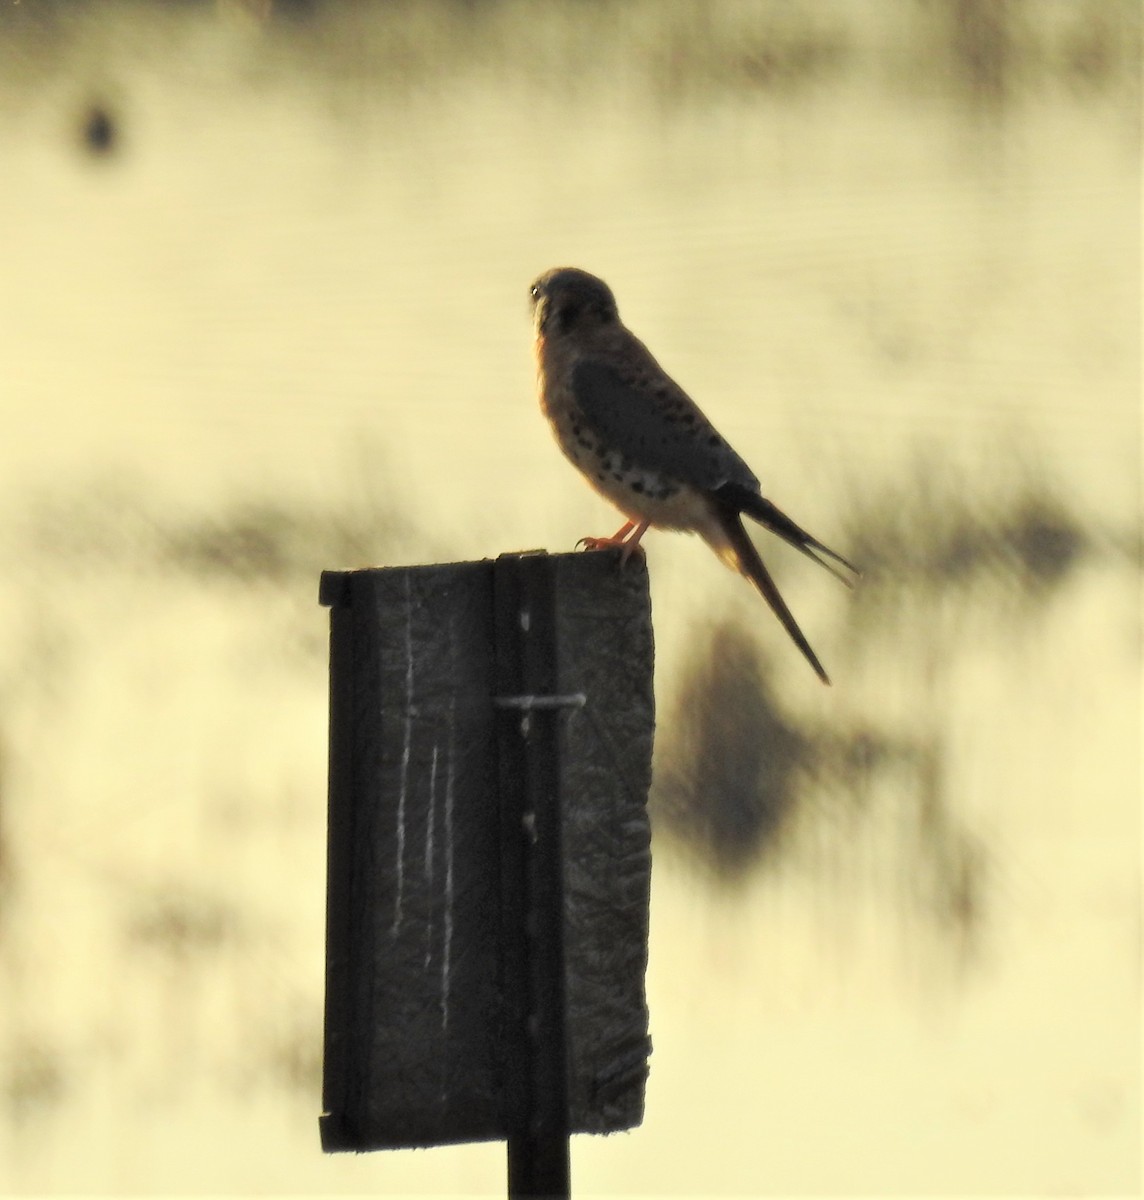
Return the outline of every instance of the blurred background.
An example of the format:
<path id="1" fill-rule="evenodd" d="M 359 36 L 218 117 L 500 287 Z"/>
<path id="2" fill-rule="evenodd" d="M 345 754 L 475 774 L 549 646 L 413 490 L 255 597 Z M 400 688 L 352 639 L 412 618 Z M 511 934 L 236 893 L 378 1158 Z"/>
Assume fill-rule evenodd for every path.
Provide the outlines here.
<path id="1" fill-rule="evenodd" d="M 158 3 L 16 1 L 0 8 L 0 506 L 0 1188 L 11 1193 L 504 1193 L 503 1145 L 324 1159 L 319 1150 L 324 894 L 327 613 L 316 605 L 319 569 L 467 559 L 610 533 L 620 521 L 561 459 L 535 405 L 526 286 L 550 265 L 581 265 L 614 286 L 622 314 L 752 465 L 771 499 L 865 571 L 856 593 L 761 536 L 760 546 L 836 686 L 823 689 L 751 589 L 692 538 L 649 535 L 658 652 L 654 886 L 648 992 L 655 1049 L 642 1129 L 572 1146 L 576 1194 L 1116 1194 L 1140 1188 L 1140 7 L 1132 0 L 478 0 Z"/>

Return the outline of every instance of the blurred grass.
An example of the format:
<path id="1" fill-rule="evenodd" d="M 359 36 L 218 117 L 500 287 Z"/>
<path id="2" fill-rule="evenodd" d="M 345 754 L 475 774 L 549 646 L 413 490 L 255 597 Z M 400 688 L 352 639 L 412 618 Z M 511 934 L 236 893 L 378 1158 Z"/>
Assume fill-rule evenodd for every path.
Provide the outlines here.
<path id="1" fill-rule="evenodd" d="M 773 680 L 773 659 L 790 649 L 777 630 L 765 639 L 740 616 L 709 620 L 699 629 L 661 723 L 654 793 L 657 829 L 684 844 L 693 860 L 728 883 L 775 863 L 824 818 L 824 803 L 860 809 L 892 779 L 908 811 L 905 822 L 918 835 L 905 854 L 930 881 L 932 895 L 923 907 L 940 920 L 984 914 L 979 871 L 983 860 L 968 829 L 960 829 L 948 775 L 952 759 L 948 724 L 923 699 L 945 695 L 964 644 L 1005 646 L 1036 641 L 1039 618 L 1086 569 L 1140 572 L 1137 527 L 1099 528 L 1079 515 L 1030 462 L 1021 469 L 1011 457 L 1004 481 L 960 473 L 951 464 L 919 459 L 911 475 L 876 493 L 857 492 L 839 505 L 844 531 L 839 544 L 864 573 L 846 602 L 844 625 L 832 640 L 845 649 L 839 678 L 865 677 L 878 660 L 919 658 L 926 681 L 916 724 L 873 709 L 841 723 L 833 710 L 829 729 L 788 710 Z M 1139 647 L 1125 645 L 1130 658 Z"/>
<path id="2" fill-rule="evenodd" d="M 271 49 L 289 59 L 298 73 L 319 73 L 349 90 L 365 86 L 396 91 L 451 87 L 468 77 L 508 71 L 532 88 L 572 95 L 601 78 L 637 87 L 668 105 L 719 95 L 782 95 L 819 86 L 849 72 L 861 72 L 900 92 L 959 94 L 975 103 L 1002 104 L 1022 93 L 1052 87 L 1087 96 L 1115 88 L 1139 94 L 1142 12 L 1135 0 L 1081 0 L 1059 5 L 1035 0 L 918 0 L 890 5 L 871 0 L 827 4 L 814 0 L 548 0 L 541 6 L 526 0 L 392 0 L 380 6 L 344 0 L 266 0 L 190 4 L 173 1 L 148 5 L 149 36 L 173 50 L 186 39 L 188 10 L 213 8 L 222 25 L 268 35 L 259 52 Z M 0 60 L 11 83 L 66 71 L 69 58 L 140 8 L 125 1 L 39 0 L 0 7 Z M 102 111 L 96 147 L 106 149 L 107 113 Z M 251 82 L 257 85 L 262 68 L 251 63 Z"/>

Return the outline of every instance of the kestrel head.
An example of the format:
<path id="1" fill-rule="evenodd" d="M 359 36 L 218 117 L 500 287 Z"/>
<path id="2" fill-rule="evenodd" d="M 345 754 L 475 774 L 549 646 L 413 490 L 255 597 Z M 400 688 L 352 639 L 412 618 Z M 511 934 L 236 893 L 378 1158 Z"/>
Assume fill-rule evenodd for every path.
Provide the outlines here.
<path id="1" fill-rule="evenodd" d="M 589 330 L 618 322 L 618 311 L 613 293 L 601 279 L 577 268 L 552 268 L 535 280 L 530 289 L 536 335 L 566 334 L 574 331 Z"/>

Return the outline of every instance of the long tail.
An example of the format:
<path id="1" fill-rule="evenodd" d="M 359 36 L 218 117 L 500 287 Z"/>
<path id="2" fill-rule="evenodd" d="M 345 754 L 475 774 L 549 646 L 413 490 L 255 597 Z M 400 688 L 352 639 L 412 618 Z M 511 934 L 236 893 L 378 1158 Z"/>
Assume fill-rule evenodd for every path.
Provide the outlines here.
<path id="1" fill-rule="evenodd" d="M 844 575 L 834 563 L 840 564 L 857 577 L 862 573 L 849 561 L 819 541 L 799 526 L 769 500 L 755 492 L 736 484 L 725 484 L 714 493 L 721 500 L 749 516 L 831 573 L 848 587 L 854 587 L 853 580 Z"/>
<path id="2" fill-rule="evenodd" d="M 721 529 L 726 536 L 736 566 L 756 587 L 823 683 L 829 686 L 831 681 L 777 589 L 758 552 L 743 526 L 739 513 L 734 509 L 717 503 L 714 510 Z"/>

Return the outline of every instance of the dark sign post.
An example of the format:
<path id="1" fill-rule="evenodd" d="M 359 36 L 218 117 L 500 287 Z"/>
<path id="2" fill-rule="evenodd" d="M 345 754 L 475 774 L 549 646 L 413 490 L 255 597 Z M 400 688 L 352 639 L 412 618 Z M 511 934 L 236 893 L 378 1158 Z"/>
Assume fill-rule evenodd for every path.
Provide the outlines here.
<path id="1" fill-rule="evenodd" d="M 644 995 L 650 878 L 649 832 L 646 811 L 653 734 L 652 641 L 646 569 L 638 558 L 620 568 L 617 554 L 534 554 L 470 563 L 323 573 L 320 600 L 331 609 L 327 968 L 322 1140 L 325 1151 L 420 1147 L 474 1140 L 507 1139 L 510 1196 L 569 1194 L 568 1134 L 617 1132 L 640 1124 L 650 1044 Z"/>

